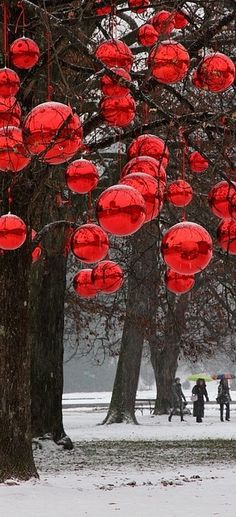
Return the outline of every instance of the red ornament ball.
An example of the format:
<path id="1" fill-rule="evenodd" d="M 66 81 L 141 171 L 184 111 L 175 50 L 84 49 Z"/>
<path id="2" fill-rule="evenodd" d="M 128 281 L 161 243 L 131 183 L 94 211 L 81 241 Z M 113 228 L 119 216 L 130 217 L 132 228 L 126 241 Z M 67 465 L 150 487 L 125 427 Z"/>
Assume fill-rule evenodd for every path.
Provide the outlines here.
<path id="1" fill-rule="evenodd" d="M 192 200 L 193 195 L 193 191 L 191 185 L 187 182 L 181 179 L 178 180 L 173 182 L 169 185 L 166 196 L 169 202 L 178 207 L 184 207 L 188 205 Z"/>
<path id="2" fill-rule="evenodd" d="M 36 65 L 39 59 L 40 51 L 38 46 L 35 41 L 29 38 L 23 37 L 16 40 L 11 44 L 10 49 L 10 58 L 13 65 L 21 69 L 29 69 Z"/>
<path id="3" fill-rule="evenodd" d="M 197 73 L 197 70 L 193 70 L 192 77 L 192 83 L 196 88 L 200 89 L 204 89 L 203 83 L 201 81 Z"/>
<path id="4" fill-rule="evenodd" d="M 128 0 L 128 5 L 131 11 L 136 13 L 139 14 L 145 12 L 148 7 L 150 4 L 150 0 Z"/>
<path id="5" fill-rule="evenodd" d="M 189 155 L 189 167 L 192 172 L 200 173 L 206 171 L 209 165 L 209 164 L 207 160 L 197 151 L 195 151 Z"/>
<path id="6" fill-rule="evenodd" d="M 133 158 L 140 156 L 148 156 L 154 158 L 160 162 L 163 167 L 167 166 L 169 158 L 169 151 L 167 146 L 165 142 L 160 138 L 154 135 L 148 134 L 141 135 L 133 140 L 129 147 L 127 153 L 129 161 Z"/>
<path id="7" fill-rule="evenodd" d="M 195 280 L 194 275 L 186 275 L 180 274 L 170 269 L 167 269 L 166 273 L 164 278 L 167 289 L 173 293 L 178 295 L 179 294 L 183 294 L 189 292 L 193 287 L 195 283 Z"/>
<path id="8" fill-rule="evenodd" d="M 0 128 L 0 171 L 16 173 L 20 171 L 26 167 L 30 162 L 30 158 L 24 145 L 23 140 L 22 131 L 17 127 L 10 126 L 6 127 Z"/>
<path id="9" fill-rule="evenodd" d="M 145 223 L 153 219 L 157 216 L 161 209 L 163 205 L 163 196 L 164 192 L 163 183 L 158 183 L 156 179 L 151 176 L 144 173 L 133 173 L 124 177 L 120 182 L 120 184 L 130 186 L 137 190 L 142 195 L 145 202 L 146 216 Z"/>
<path id="10" fill-rule="evenodd" d="M 164 168 L 159 161 L 151 157 L 147 156 L 139 156 L 132 159 L 126 164 L 122 170 L 121 175 L 122 178 L 129 174 L 139 172 L 147 174 L 153 177 L 158 181 L 163 183 L 165 186 L 166 182 L 166 172 Z"/>
<path id="11" fill-rule="evenodd" d="M 64 104 L 58 102 L 50 101 L 39 105 L 32 109 L 25 119 L 23 126 L 23 131 L 25 144 L 31 155 L 40 155 L 40 161 L 55 165 L 60 164 L 65 162 L 72 158 L 77 151 L 81 148 L 82 142 L 82 128 L 80 120 L 77 114 L 73 113 L 72 108 Z"/>
<path id="12" fill-rule="evenodd" d="M 223 251 L 227 251 L 227 253 L 234 255 L 236 255 L 236 221 L 231 219 L 225 219 L 227 220 L 222 220 L 219 225 L 217 231 L 217 240 L 220 247 Z"/>
<path id="13" fill-rule="evenodd" d="M 0 96 L 5 97 L 10 97 L 16 95 L 20 87 L 20 79 L 16 72 L 15 71 L 8 68 L 3 68 L 1 69 L 0 70 Z"/>
<path id="14" fill-rule="evenodd" d="M 124 281 L 124 273 L 122 269 L 118 264 L 110 260 L 106 260 L 101 262 L 93 269 L 92 276 L 93 282 L 95 287 L 100 291 L 107 294 L 111 293 L 115 293 L 122 285 Z"/>
<path id="15" fill-rule="evenodd" d="M 92 269 L 81 269 L 75 276 L 73 280 L 73 284 L 75 292 L 80 296 L 86 298 L 94 298 L 98 292 L 93 283 L 92 276 Z"/>
<path id="16" fill-rule="evenodd" d="M 158 33 L 163 35 L 164 34 L 168 35 L 172 32 L 175 27 L 174 18 L 174 14 L 171 12 L 166 10 L 162 10 L 158 12 L 152 17 L 152 23 L 155 29 Z"/>
<path id="17" fill-rule="evenodd" d="M 21 247 L 24 243 L 26 239 L 27 233 L 27 229 L 25 224 L 23 220 L 17 216 L 9 213 L 0 217 L 0 248 L 3 250 L 15 250 Z"/>
<path id="18" fill-rule="evenodd" d="M 37 245 L 32 252 L 31 256 L 32 258 L 32 263 L 33 263 L 37 262 L 40 258 L 42 253 L 42 249 L 40 245 Z M 37 233 L 33 228 L 31 232 L 31 236 L 32 242 L 35 237 L 36 237 Z"/>
<path id="19" fill-rule="evenodd" d="M 211 237 L 205 228 L 193 222 L 181 222 L 170 228 L 163 236 L 161 249 L 163 258 L 166 264 L 174 271 L 181 274 L 194 274 L 203 270 L 209 263 L 212 257 L 212 252 L 213 246 Z"/>
<path id="20" fill-rule="evenodd" d="M 125 127 L 131 123 L 135 117 L 136 105 L 134 99 L 129 93 L 128 95 L 121 97 L 106 97 L 101 100 L 100 107 L 100 113 L 104 120 L 110 125 L 116 127 Z"/>
<path id="21" fill-rule="evenodd" d="M 199 82 L 202 86 L 201 87 L 212 92 L 222 92 L 226 90 L 233 84 L 235 76 L 235 66 L 232 60 L 227 56 L 219 52 L 217 52 L 203 58 L 199 65 L 197 69 L 197 75 Z"/>
<path id="22" fill-rule="evenodd" d="M 176 83 L 182 80 L 187 74 L 190 63 L 190 57 L 187 51 L 184 46 L 177 42 L 173 40 L 163 41 L 156 46 L 152 49 L 149 55 L 148 61 L 148 65 L 154 78 L 161 82 L 165 84 L 169 84 Z"/>
<path id="23" fill-rule="evenodd" d="M 140 193 L 132 187 L 125 185 L 116 185 L 111 187 L 110 187 L 103 192 L 98 199 L 96 208 L 97 218 L 101 226 L 107 231 L 115 235 L 122 236 L 127 236 L 132 234 L 139 230 L 145 221 L 146 217 L 145 201 Z"/>
<path id="24" fill-rule="evenodd" d="M 129 94 L 129 88 L 120 84 L 118 79 L 109 77 L 108 75 L 103 75 L 100 81 L 101 86 L 101 90 L 104 95 L 110 97 L 115 97 L 124 96 L 128 94 Z M 126 80 L 130 82 L 131 81 L 131 77 L 129 73 L 125 70 L 121 68 L 112 68 L 111 70 L 117 74 L 117 75 Z"/>
<path id="25" fill-rule="evenodd" d="M 186 27 L 189 23 L 188 18 L 187 20 L 186 13 L 182 10 L 178 11 L 177 10 L 174 14 L 174 24 L 176 29 L 182 29 Z"/>
<path id="26" fill-rule="evenodd" d="M 20 125 L 21 109 L 20 105 L 16 99 L 15 97 L 0 97 L 0 127 L 13 126 L 17 127 Z"/>
<path id="27" fill-rule="evenodd" d="M 131 69 L 133 62 L 133 55 L 131 51 L 127 45 L 123 42 L 119 40 L 109 40 L 104 42 L 99 45 L 96 51 L 96 55 L 97 59 L 101 60 L 104 64 L 110 68 L 117 67 L 122 68 L 128 71 Z"/>
<path id="28" fill-rule="evenodd" d="M 208 200 L 211 210 L 213 214 L 222 219 L 231 218 L 231 200 L 233 205 L 234 203 L 236 191 L 236 184 L 234 181 L 232 186 L 226 181 L 221 181 L 213 186 L 208 195 Z"/>
<path id="29" fill-rule="evenodd" d="M 140 44 L 140 45 L 147 46 L 151 46 L 155 44 L 157 42 L 159 35 L 151 23 L 146 23 L 138 29 L 138 40 Z"/>
<path id="30" fill-rule="evenodd" d="M 67 185 L 69 189 L 73 192 L 80 194 L 85 194 L 91 191 L 97 186 L 99 178 L 98 171 L 95 165 L 91 162 L 83 159 L 84 160 L 76 160 L 70 164 L 67 168 L 65 175 Z"/>
<path id="31" fill-rule="evenodd" d="M 111 2 L 107 2 L 108 5 L 107 5 L 100 7 L 100 4 L 104 4 L 105 3 L 104 0 L 97 0 L 95 4 L 96 15 L 99 16 L 104 16 L 111 13 L 112 11 Z"/>
<path id="32" fill-rule="evenodd" d="M 109 248 L 109 241 L 107 235 L 102 228 L 95 224 L 90 223 L 82 226 L 75 230 L 71 238 L 71 249 L 74 255 L 81 261 L 89 264 L 97 262 L 105 258 L 108 252 Z"/>

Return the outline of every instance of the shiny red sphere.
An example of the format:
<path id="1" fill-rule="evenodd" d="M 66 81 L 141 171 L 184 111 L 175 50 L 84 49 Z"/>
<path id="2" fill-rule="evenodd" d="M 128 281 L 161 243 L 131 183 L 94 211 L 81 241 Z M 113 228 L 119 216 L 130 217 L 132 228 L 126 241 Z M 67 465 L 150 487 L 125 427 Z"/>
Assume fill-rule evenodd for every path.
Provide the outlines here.
<path id="1" fill-rule="evenodd" d="M 119 79 L 114 79 L 108 76 L 109 75 L 104 75 L 103 77 L 102 75 L 100 82 L 101 86 L 101 90 L 104 95 L 110 97 L 115 97 L 124 96 L 128 94 L 129 92 L 129 88 L 120 84 L 119 83 Z M 125 70 L 121 68 L 112 68 L 111 70 L 121 77 L 122 78 L 130 82 L 131 81 L 131 77 L 129 73 Z"/>
<path id="2" fill-rule="evenodd" d="M 197 151 L 195 151 L 191 153 L 189 157 L 189 167 L 192 172 L 200 173 L 203 172 L 208 169 L 209 164 L 207 160 Z"/>
<path id="3" fill-rule="evenodd" d="M 165 10 L 161 10 L 154 15 L 152 19 L 152 23 L 155 29 L 158 33 L 164 35 L 162 34 L 168 35 L 172 32 L 175 27 L 174 19 L 174 15 L 172 12 Z"/>
<path id="4" fill-rule="evenodd" d="M 16 40 L 11 44 L 10 49 L 10 58 L 13 65 L 21 69 L 29 69 L 36 65 L 39 59 L 40 51 L 38 46 L 35 41 L 29 38 L 23 37 Z"/>
<path id="5" fill-rule="evenodd" d="M 170 228 L 163 236 L 161 248 L 163 258 L 166 264 L 174 271 L 181 274 L 194 274 L 199 272 L 206 268 L 212 257 L 212 252 L 213 246 L 211 237 L 205 228 L 193 222 L 181 222 Z"/>
<path id="6" fill-rule="evenodd" d="M 147 46 L 151 46 L 155 44 L 157 42 L 159 35 L 151 23 L 146 23 L 138 29 L 138 40 L 140 44 L 140 45 Z"/>
<path id="7" fill-rule="evenodd" d="M 133 62 L 133 55 L 131 51 L 127 45 L 123 42 L 119 40 L 109 40 L 104 42 L 99 45 L 96 51 L 96 57 L 100 60 L 107 66 L 110 68 L 117 67 L 122 68 L 128 71 L 131 69 Z"/>
<path id="8" fill-rule="evenodd" d="M 139 14 L 145 12 L 148 7 L 150 4 L 150 0 L 128 0 L 128 5 L 131 11 L 136 13 Z"/>
<path id="9" fill-rule="evenodd" d="M 81 148 L 82 142 L 82 128 L 80 120 L 77 114 L 73 113 L 72 108 L 64 104 L 58 102 L 50 101 L 39 105 L 32 109 L 24 121 L 23 128 L 24 140 L 27 148 L 32 155 L 39 155 L 41 161 L 54 165 L 63 163 L 72 158 L 77 151 Z"/>
<path id="10" fill-rule="evenodd" d="M 195 283 L 195 280 L 194 275 L 186 275 L 180 274 L 170 269 L 167 269 L 166 273 L 164 278 L 167 289 L 173 293 L 178 295 L 179 294 L 183 294 L 189 292 L 193 287 Z"/>
<path id="11" fill-rule="evenodd" d="M 25 224 L 23 220 L 17 216 L 9 213 L 0 217 L 0 248 L 3 250 L 15 250 L 21 247 L 24 243 L 26 239 L 27 233 L 27 229 Z"/>
<path id="12" fill-rule="evenodd" d="M 133 140 L 129 147 L 127 153 L 129 161 L 133 158 L 140 156 L 148 156 L 154 158 L 160 162 L 163 167 L 167 166 L 169 159 L 169 151 L 167 146 L 165 142 L 160 138 L 154 135 L 148 134 L 143 134 Z"/>
<path id="13" fill-rule="evenodd" d="M 92 276 L 93 281 L 96 288 L 100 291 L 104 293 L 113 293 L 117 291 L 122 285 L 124 281 L 124 273 L 122 269 L 118 264 L 110 260 L 106 260 L 101 262 L 93 269 Z"/>
<path id="14" fill-rule="evenodd" d="M 73 280 L 73 284 L 75 292 L 80 296 L 86 298 L 94 298 L 98 292 L 93 283 L 92 276 L 92 269 L 81 269 L 75 276 Z"/>
<path id="15" fill-rule="evenodd" d="M 168 188 L 166 196 L 169 202 L 178 207 L 184 207 L 188 205 L 192 200 L 193 195 L 193 191 L 191 185 L 187 182 L 181 179 L 180 179 L 171 183 Z"/>
<path id="16" fill-rule="evenodd" d="M 110 187 L 103 192 L 98 199 L 96 208 L 97 218 L 101 226 L 107 231 L 115 235 L 127 236 L 132 234 L 139 230 L 145 221 L 146 217 L 145 201 L 140 193 L 132 187 L 125 185 L 117 185 Z"/>
<path id="17" fill-rule="evenodd" d="M 0 127 L 9 126 L 13 126 L 17 127 L 20 125 L 21 109 L 20 105 L 16 99 L 15 97 L 0 97 Z"/>
<path id="18" fill-rule="evenodd" d="M 20 79 L 16 72 L 15 71 L 8 68 L 3 68 L 1 69 L 0 70 L 0 96 L 5 97 L 10 97 L 16 95 L 20 87 Z"/>
<path id="19" fill-rule="evenodd" d="M 22 131 L 17 127 L 10 126 L 6 127 L 0 128 L 0 171 L 16 173 L 20 171 L 26 167 L 30 162 L 30 158 L 24 145 L 23 140 Z"/>
<path id="20" fill-rule="evenodd" d="M 112 11 L 111 2 L 109 1 L 106 3 L 109 4 L 101 7 L 100 8 L 100 4 L 104 4 L 105 3 L 104 0 L 96 0 L 95 7 L 97 17 L 98 16 L 104 16 L 111 13 Z"/>
<path id="21" fill-rule="evenodd" d="M 220 52 L 216 52 L 203 58 L 199 65 L 197 69 L 197 76 L 201 85 L 201 87 L 212 92 L 222 92 L 226 90 L 233 84 L 235 76 L 235 66 L 232 60 L 227 56 Z"/>
<path id="22" fill-rule="evenodd" d="M 123 185 L 127 185 L 132 187 L 138 191 L 142 195 L 145 202 L 146 216 L 145 223 L 153 219 L 157 216 L 161 209 L 163 205 L 163 201 L 164 187 L 162 182 L 158 183 L 156 179 L 151 176 L 144 173 L 133 173 L 124 177 L 119 183 Z"/>
<path id="23" fill-rule="evenodd" d="M 97 167 L 91 162 L 87 160 L 81 159 L 83 160 L 76 160 L 69 165 L 66 170 L 65 175 L 67 185 L 69 189 L 73 192 L 80 194 L 84 194 L 89 192 L 97 186 L 99 178 Z"/>
<path id="24" fill-rule="evenodd" d="M 176 11 L 174 14 L 174 24 L 176 29 L 182 29 L 186 27 L 189 23 L 188 19 L 186 18 L 186 14 L 184 11 L 180 10 L 181 11 Z"/>
<path id="25" fill-rule="evenodd" d="M 32 258 L 32 263 L 33 263 L 37 262 L 40 258 L 42 253 L 42 249 L 40 245 L 37 245 L 32 252 L 31 256 Z M 31 236 L 32 240 L 36 237 L 37 233 L 33 228 L 31 231 Z"/>
<path id="26" fill-rule="evenodd" d="M 173 40 L 163 41 L 156 46 L 152 49 L 149 55 L 148 61 L 148 65 L 154 78 L 161 82 L 165 84 L 169 84 L 176 83 L 182 80 L 187 74 L 190 63 L 190 57 L 187 51 L 184 46 L 177 42 Z"/>
<path id="27" fill-rule="evenodd" d="M 121 174 L 122 178 L 129 174 L 139 172 L 147 174 L 153 177 L 158 181 L 162 181 L 165 186 L 166 180 L 166 172 L 164 168 L 159 161 L 154 158 L 147 156 L 139 156 L 131 159 L 123 168 Z"/>
<path id="28" fill-rule="evenodd" d="M 235 188 L 226 181 L 221 181 L 213 186 L 208 195 L 208 200 L 211 210 L 213 214 L 222 219 L 231 218 L 232 213 L 231 212 L 231 199 L 234 205 L 234 201 L 236 192 L 236 184 L 234 181 Z"/>
<path id="29" fill-rule="evenodd" d="M 100 113 L 104 120 L 110 125 L 116 127 L 125 127 L 130 124 L 133 120 L 135 116 L 136 106 L 135 102 L 132 96 L 129 94 L 122 97 L 106 97 L 101 100 L 100 107 Z"/>
<path id="30" fill-rule="evenodd" d="M 108 236 L 102 228 L 95 224 L 90 223 L 82 226 L 76 229 L 71 238 L 71 249 L 73 253 L 77 258 L 83 262 L 88 264 L 97 262 L 105 258 L 108 252 L 109 248 L 109 243 Z"/>
<path id="31" fill-rule="evenodd" d="M 234 255 L 236 255 L 236 221 L 231 219 L 227 219 L 221 221 L 217 229 L 217 240 L 219 245 L 223 251 L 227 251 L 227 253 Z"/>

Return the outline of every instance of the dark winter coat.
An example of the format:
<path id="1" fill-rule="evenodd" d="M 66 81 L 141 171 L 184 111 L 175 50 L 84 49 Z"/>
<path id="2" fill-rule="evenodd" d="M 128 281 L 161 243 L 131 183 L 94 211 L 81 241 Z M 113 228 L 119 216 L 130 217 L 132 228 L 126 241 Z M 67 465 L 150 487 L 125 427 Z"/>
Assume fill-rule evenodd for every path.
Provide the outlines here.
<path id="1" fill-rule="evenodd" d="M 182 399 L 184 401 L 186 401 L 186 399 L 182 390 L 182 388 L 181 383 L 177 383 L 175 382 L 172 386 L 173 404 L 175 406 L 179 405 L 182 403 Z"/>
<path id="2" fill-rule="evenodd" d="M 229 389 L 229 387 L 228 386 L 221 383 L 220 383 L 218 387 L 218 391 L 217 402 L 220 404 L 228 404 L 231 400 Z"/>
<path id="3" fill-rule="evenodd" d="M 205 398 L 208 403 L 209 399 L 207 391 L 205 385 L 201 386 L 196 384 L 193 388 L 192 390 L 192 394 L 197 396 L 197 400 L 193 403 L 193 416 L 195 416 L 199 415 L 200 418 L 204 417 L 204 396 Z"/>

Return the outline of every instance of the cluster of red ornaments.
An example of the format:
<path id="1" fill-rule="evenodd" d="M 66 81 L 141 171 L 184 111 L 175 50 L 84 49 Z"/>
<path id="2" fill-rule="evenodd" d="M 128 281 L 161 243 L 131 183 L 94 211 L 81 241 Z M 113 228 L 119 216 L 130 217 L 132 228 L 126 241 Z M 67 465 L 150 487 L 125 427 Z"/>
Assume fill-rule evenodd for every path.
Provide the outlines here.
<path id="1" fill-rule="evenodd" d="M 229 254 L 236 255 L 236 183 L 234 182 L 229 183 L 226 181 L 221 181 L 213 186 L 208 195 L 208 202 L 213 214 L 221 219 L 221 221 L 217 229 L 217 240 L 221 249 Z"/>
<path id="2" fill-rule="evenodd" d="M 184 10 L 175 11 L 171 12 L 166 10 L 162 10 L 153 15 L 149 21 L 139 28 L 138 33 L 138 40 L 141 45 L 149 47 L 155 44 L 161 36 L 169 36 L 172 31 L 176 29 L 182 29 L 187 26 L 189 22 L 187 15 Z"/>

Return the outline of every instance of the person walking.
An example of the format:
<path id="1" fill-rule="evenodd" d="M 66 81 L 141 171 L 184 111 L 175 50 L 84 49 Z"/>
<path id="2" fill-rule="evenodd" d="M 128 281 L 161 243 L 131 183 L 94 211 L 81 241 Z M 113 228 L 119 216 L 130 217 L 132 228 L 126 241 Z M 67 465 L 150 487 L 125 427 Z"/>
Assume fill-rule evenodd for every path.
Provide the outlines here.
<path id="1" fill-rule="evenodd" d="M 183 409 L 184 405 L 187 405 L 186 399 L 184 394 L 182 390 L 182 387 L 179 377 L 175 378 L 175 381 L 172 386 L 173 403 L 173 407 L 168 418 L 168 419 L 170 423 L 173 415 L 176 411 L 178 408 L 180 411 L 180 415 L 181 421 L 184 421 L 183 414 Z M 185 402 L 185 404 L 182 403 Z"/>
<path id="2" fill-rule="evenodd" d="M 226 409 L 225 420 L 228 421 L 230 420 L 230 402 L 231 400 L 229 388 L 228 381 L 227 379 L 221 379 L 218 389 L 217 403 L 219 403 L 220 407 L 220 420 L 224 422 L 224 405 Z"/>
<path id="3" fill-rule="evenodd" d="M 193 416 L 196 417 L 196 421 L 197 423 L 201 423 L 204 416 L 204 396 L 206 400 L 209 403 L 209 399 L 204 379 L 198 378 L 196 384 L 192 389 L 193 411 Z"/>

